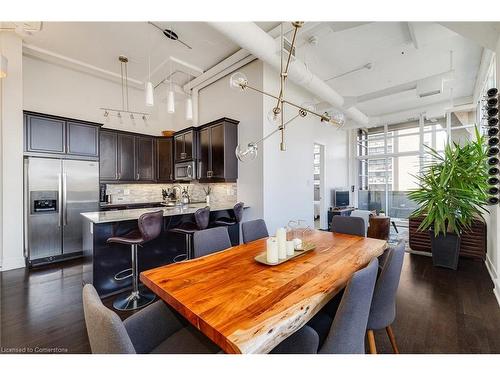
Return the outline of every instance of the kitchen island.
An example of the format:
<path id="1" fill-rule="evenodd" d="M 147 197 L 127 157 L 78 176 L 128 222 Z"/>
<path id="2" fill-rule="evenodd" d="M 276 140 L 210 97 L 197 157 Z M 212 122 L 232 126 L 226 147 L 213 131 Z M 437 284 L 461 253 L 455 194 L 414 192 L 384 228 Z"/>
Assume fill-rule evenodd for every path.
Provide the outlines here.
<path id="1" fill-rule="evenodd" d="M 189 221 L 194 222 L 194 211 L 207 205 L 198 203 L 183 206 L 118 210 L 114 211 L 103 211 L 82 213 L 83 221 L 82 233 L 83 237 L 83 251 L 84 257 L 83 282 L 93 284 L 100 296 L 105 297 L 124 291 L 131 288 L 131 278 L 117 280 L 113 277 L 119 272 L 131 267 L 131 253 L 130 246 L 114 243 L 109 245 L 106 241 L 109 237 L 121 236 L 137 227 L 137 219 L 144 213 L 162 210 L 164 215 L 162 231 L 158 238 L 139 247 L 138 252 L 138 263 L 140 272 L 163 265 L 170 264 L 177 255 L 186 253 L 184 236 L 168 232 L 181 223 Z M 220 217 L 232 216 L 234 202 L 210 204 L 210 222 Z M 233 245 L 239 244 L 239 223 L 228 227 L 229 234 Z"/>

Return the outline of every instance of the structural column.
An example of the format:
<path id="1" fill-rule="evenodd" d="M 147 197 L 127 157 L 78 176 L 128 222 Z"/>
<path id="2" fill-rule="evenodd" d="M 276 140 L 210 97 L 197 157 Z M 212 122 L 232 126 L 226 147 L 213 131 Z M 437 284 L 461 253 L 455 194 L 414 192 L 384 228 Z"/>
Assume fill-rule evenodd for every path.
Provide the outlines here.
<path id="1" fill-rule="evenodd" d="M 2 79 L 2 87 L 0 115 L 0 124 L 1 128 L 0 137 L 0 158 L 2 177 L 0 181 L 0 223 L 1 227 L 0 234 L 1 271 L 24 267 L 23 230 L 23 88 L 22 55 L 22 38 L 13 32 L 0 32 L 0 53 L 8 59 L 8 66 L 7 77 Z"/>

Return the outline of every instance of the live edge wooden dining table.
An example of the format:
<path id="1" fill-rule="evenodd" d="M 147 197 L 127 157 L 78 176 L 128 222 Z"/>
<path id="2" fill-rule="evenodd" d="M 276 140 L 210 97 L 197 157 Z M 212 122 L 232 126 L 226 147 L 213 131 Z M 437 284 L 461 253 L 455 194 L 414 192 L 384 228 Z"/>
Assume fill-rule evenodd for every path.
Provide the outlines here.
<path id="1" fill-rule="evenodd" d="M 227 353 L 268 353 L 278 344 L 303 326 L 336 294 L 344 287 L 355 271 L 364 267 L 375 257 L 381 255 L 387 246 L 386 241 L 356 236 L 314 230 L 306 240 L 316 245 L 315 249 L 279 265 L 269 266 L 255 262 L 254 257 L 266 249 L 266 240 L 262 239 L 230 248 L 224 251 L 202 257 L 149 270 L 141 273 L 140 278 L 143 283 Z"/>

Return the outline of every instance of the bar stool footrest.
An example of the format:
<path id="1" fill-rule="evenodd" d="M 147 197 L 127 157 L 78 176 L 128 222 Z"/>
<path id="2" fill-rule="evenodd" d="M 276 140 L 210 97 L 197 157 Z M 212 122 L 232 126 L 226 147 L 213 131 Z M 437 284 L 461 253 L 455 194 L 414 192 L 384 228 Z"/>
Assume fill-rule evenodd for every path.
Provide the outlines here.
<path id="1" fill-rule="evenodd" d="M 129 278 L 133 277 L 133 272 L 132 268 L 127 268 L 129 269 L 125 269 L 119 272 L 114 275 L 114 279 L 117 281 L 121 281 L 126 279 Z M 129 274 L 122 276 L 120 275 L 126 272 L 129 272 Z"/>

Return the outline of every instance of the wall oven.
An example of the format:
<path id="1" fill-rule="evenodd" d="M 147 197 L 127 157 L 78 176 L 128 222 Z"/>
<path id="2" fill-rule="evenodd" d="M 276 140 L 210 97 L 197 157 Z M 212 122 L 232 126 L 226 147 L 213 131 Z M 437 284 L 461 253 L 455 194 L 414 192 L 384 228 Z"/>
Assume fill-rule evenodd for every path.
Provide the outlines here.
<path id="1" fill-rule="evenodd" d="M 175 163 L 174 168 L 174 176 L 175 180 L 188 181 L 195 180 L 196 178 L 196 162 L 194 161 L 191 161 L 187 162 Z"/>

